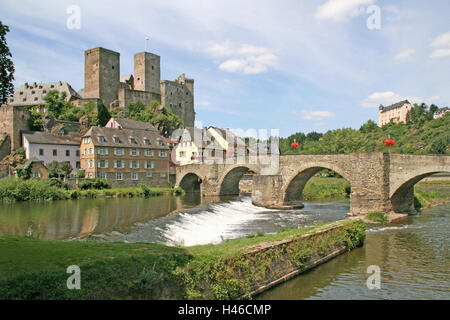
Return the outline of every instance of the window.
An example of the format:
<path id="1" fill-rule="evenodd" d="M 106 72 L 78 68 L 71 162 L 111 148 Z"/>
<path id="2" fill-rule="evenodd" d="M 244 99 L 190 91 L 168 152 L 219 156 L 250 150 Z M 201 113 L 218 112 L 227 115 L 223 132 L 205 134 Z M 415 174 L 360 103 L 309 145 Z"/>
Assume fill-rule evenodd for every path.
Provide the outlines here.
<path id="1" fill-rule="evenodd" d="M 137 144 L 136 139 L 134 137 L 130 137 L 129 140 L 131 144 Z"/>
<path id="2" fill-rule="evenodd" d="M 119 172 L 117 173 L 116 174 L 116 180 L 123 180 L 123 174 Z"/>
<path id="3" fill-rule="evenodd" d="M 53 156 L 57 156 L 57 149 L 53 149 Z"/>
<path id="4" fill-rule="evenodd" d="M 139 169 L 139 161 L 135 160 L 130 160 L 130 168 L 133 169 Z"/>
<path id="5" fill-rule="evenodd" d="M 80 155 L 80 150 L 76 150 L 76 157 L 79 157 Z"/>
<path id="6" fill-rule="evenodd" d="M 94 153 L 94 152 L 93 148 L 89 148 L 88 154 L 91 155 L 95 154 Z"/>
<path id="7" fill-rule="evenodd" d="M 145 149 L 145 156 L 149 157 L 153 157 L 154 155 L 154 151 L 152 150 L 147 149 L 146 151 Z"/>
<path id="8" fill-rule="evenodd" d="M 166 151 L 164 151 L 160 150 L 159 153 L 159 157 L 167 157 L 168 156 L 168 152 Z"/>
<path id="9" fill-rule="evenodd" d="M 39 149 L 39 156 L 44 156 L 44 149 Z"/>
<path id="10" fill-rule="evenodd" d="M 106 168 L 110 167 L 108 165 L 108 160 L 98 160 L 97 165 L 98 163 L 98 168 Z"/>
<path id="11" fill-rule="evenodd" d="M 99 178 L 107 180 L 107 173 L 103 172 L 99 172 L 101 173 L 98 173 L 98 176 Z"/>
<path id="12" fill-rule="evenodd" d="M 81 164 L 80 161 L 76 161 L 76 169 L 80 169 L 81 168 Z"/>
<path id="13" fill-rule="evenodd" d="M 125 168 L 125 160 L 114 160 L 114 168 L 123 169 Z"/>
<path id="14" fill-rule="evenodd" d="M 69 157 L 70 157 L 70 150 L 66 150 L 66 156 Z"/>
<path id="15" fill-rule="evenodd" d="M 131 172 L 131 179 L 134 180 L 138 180 L 138 173 L 137 172 L 133 172 L 132 174 Z"/>
<path id="16" fill-rule="evenodd" d="M 93 160 L 89 160 L 89 168 L 94 168 L 94 161 Z"/>
<path id="17" fill-rule="evenodd" d="M 151 145 L 150 140 L 148 139 L 144 139 L 144 143 L 147 145 Z"/>
<path id="18" fill-rule="evenodd" d="M 161 178 L 165 178 L 167 176 L 165 172 L 161 172 L 163 173 L 160 173 Z"/>
<path id="19" fill-rule="evenodd" d="M 113 138 L 115 143 L 120 143 L 121 142 L 119 137 L 115 137 Z"/>
<path id="20" fill-rule="evenodd" d="M 145 163 L 145 169 L 154 169 L 154 163 L 155 162 L 151 161 L 146 160 Z"/>
<path id="21" fill-rule="evenodd" d="M 185 157 L 185 151 L 180 151 L 179 153 L 179 157 Z"/>
<path id="22" fill-rule="evenodd" d="M 33 177 L 37 179 L 40 178 L 40 173 L 38 172 L 34 172 L 33 175 Z"/>
<path id="23" fill-rule="evenodd" d="M 104 136 L 98 136 L 98 141 L 101 142 L 106 142 L 106 140 Z"/>
<path id="24" fill-rule="evenodd" d="M 109 152 L 108 148 L 101 148 L 103 147 L 97 149 L 97 154 L 100 155 L 108 155 L 109 153 Z"/>
<path id="25" fill-rule="evenodd" d="M 151 172 L 147 172 L 146 175 L 149 179 L 150 178 L 153 176 L 153 173 Z"/>
<path id="26" fill-rule="evenodd" d="M 159 147 L 160 146 L 164 146 L 165 145 L 164 141 L 160 140 L 158 140 Z"/>
<path id="27" fill-rule="evenodd" d="M 130 149 L 130 156 L 139 156 L 140 154 L 139 150 L 135 149 Z"/>
<path id="28" fill-rule="evenodd" d="M 125 148 L 114 148 L 114 155 L 119 156 L 123 156 L 125 154 L 124 149 Z"/>

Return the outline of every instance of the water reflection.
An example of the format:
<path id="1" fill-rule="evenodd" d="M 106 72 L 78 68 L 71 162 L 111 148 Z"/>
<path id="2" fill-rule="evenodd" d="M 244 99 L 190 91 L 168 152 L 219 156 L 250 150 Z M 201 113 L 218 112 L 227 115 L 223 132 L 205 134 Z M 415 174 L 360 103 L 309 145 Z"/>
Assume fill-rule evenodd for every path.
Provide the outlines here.
<path id="1" fill-rule="evenodd" d="M 194 207 L 210 201 L 217 201 L 221 199 L 209 198 L 203 199 L 198 195 L 193 194 L 179 197 L 156 197 L 145 199 L 141 198 L 76 200 L 72 200 L 48 202 L 34 202 L 6 204 L 0 204 L 0 234 L 13 234 L 38 236 L 43 239 L 61 240 L 76 237 L 85 237 L 93 234 L 110 232 L 114 230 L 123 232 L 129 229 L 133 224 L 164 216 L 176 211 Z"/>

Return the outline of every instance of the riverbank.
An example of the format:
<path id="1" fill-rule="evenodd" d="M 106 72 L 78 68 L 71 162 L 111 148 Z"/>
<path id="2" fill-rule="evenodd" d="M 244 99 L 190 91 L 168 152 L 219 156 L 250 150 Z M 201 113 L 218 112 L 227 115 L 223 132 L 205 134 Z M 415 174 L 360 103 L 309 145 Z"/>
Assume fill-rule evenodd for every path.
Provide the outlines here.
<path id="1" fill-rule="evenodd" d="M 133 197 L 145 197 L 165 195 L 179 195 L 185 192 L 180 188 L 158 188 L 148 187 L 144 185 L 140 187 L 118 188 L 111 189 L 107 188 L 95 189 L 70 189 L 65 186 L 63 182 L 54 179 L 40 180 L 31 179 L 25 180 L 10 178 L 0 179 L 0 201 L 8 202 L 23 201 L 44 201 L 91 198 L 110 198 Z"/>
<path id="2" fill-rule="evenodd" d="M 123 243 L 104 243 L 88 241 L 74 241 L 70 242 L 48 241 L 28 237 L 8 236 L 0 236 L 0 299 L 212 299 L 228 299 L 246 297 L 296 271 L 301 272 L 335 252 L 349 250 L 364 243 L 365 227 L 361 221 L 346 221 L 299 229 L 287 229 L 271 235 L 227 241 L 220 244 L 178 248 L 146 243 L 127 244 Z M 78 265 L 81 269 L 81 290 L 69 290 L 65 287 L 68 276 L 66 269 L 71 265 Z"/>

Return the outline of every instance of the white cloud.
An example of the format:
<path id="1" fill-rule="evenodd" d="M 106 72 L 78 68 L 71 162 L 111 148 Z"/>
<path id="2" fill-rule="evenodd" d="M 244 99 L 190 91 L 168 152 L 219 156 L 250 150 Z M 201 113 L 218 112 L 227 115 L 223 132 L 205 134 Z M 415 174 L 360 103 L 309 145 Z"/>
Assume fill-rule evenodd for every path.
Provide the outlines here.
<path id="1" fill-rule="evenodd" d="M 376 92 L 370 95 L 365 99 L 361 103 L 362 106 L 368 108 L 377 107 L 381 104 L 385 106 L 404 100 L 407 100 L 412 103 L 420 103 L 424 102 L 429 104 L 437 102 L 441 98 L 438 96 L 432 96 L 427 98 L 418 96 L 406 96 L 390 91 L 385 92 Z"/>
<path id="2" fill-rule="evenodd" d="M 411 56 L 415 54 L 416 50 L 411 48 L 409 48 L 399 53 L 395 56 L 395 60 L 397 60 L 401 61 L 406 60 L 411 57 Z"/>
<path id="3" fill-rule="evenodd" d="M 430 58 L 435 59 L 444 57 L 449 56 L 450 56 L 450 49 L 436 49 L 430 54 Z"/>
<path id="4" fill-rule="evenodd" d="M 450 31 L 440 35 L 432 41 L 431 46 L 436 47 L 450 47 Z"/>
<path id="5" fill-rule="evenodd" d="M 208 101 L 196 101 L 195 104 L 195 108 L 199 110 L 203 110 L 220 113 L 228 114 L 232 115 L 241 116 L 242 114 L 238 112 L 236 112 L 232 110 L 222 108 L 213 106 L 210 105 L 212 104 Z"/>
<path id="6" fill-rule="evenodd" d="M 225 57 L 229 58 L 219 64 L 219 69 L 228 72 L 246 74 L 257 74 L 267 72 L 269 67 L 274 66 L 278 60 L 278 57 L 267 48 L 248 44 L 236 43 L 226 41 L 223 43 L 217 43 L 210 46 L 206 51 L 215 57 Z"/>
<path id="7" fill-rule="evenodd" d="M 432 59 L 436 59 L 445 57 L 450 56 L 450 31 L 440 35 L 437 37 L 432 41 L 431 46 L 435 48 L 429 57 Z"/>
<path id="8" fill-rule="evenodd" d="M 320 19 L 330 19 L 334 21 L 342 21 L 350 17 L 356 16 L 366 12 L 366 6 L 374 3 L 377 0 L 329 0 L 320 6 L 316 11 L 315 18 Z"/>
<path id="9" fill-rule="evenodd" d="M 296 116 L 300 115 L 302 119 L 307 120 L 322 120 L 326 118 L 329 118 L 334 117 L 334 113 L 327 111 L 319 111 L 305 110 L 301 110 L 299 111 L 293 111 L 292 114 Z"/>

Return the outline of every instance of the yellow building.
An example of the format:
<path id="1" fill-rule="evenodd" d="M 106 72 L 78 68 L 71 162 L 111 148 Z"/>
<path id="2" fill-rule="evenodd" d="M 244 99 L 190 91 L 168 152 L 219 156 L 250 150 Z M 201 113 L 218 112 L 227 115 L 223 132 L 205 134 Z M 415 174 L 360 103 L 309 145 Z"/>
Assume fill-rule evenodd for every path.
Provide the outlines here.
<path id="1" fill-rule="evenodd" d="M 399 102 L 386 107 L 380 104 L 379 111 L 379 126 L 381 127 L 387 124 L 392 120 L 396 123 L 400 123 L 401 122 L 406 124 L 406 118 L 408 113 L 412 108 L 412 106 L 407 99 L 403 101 Z"/>

